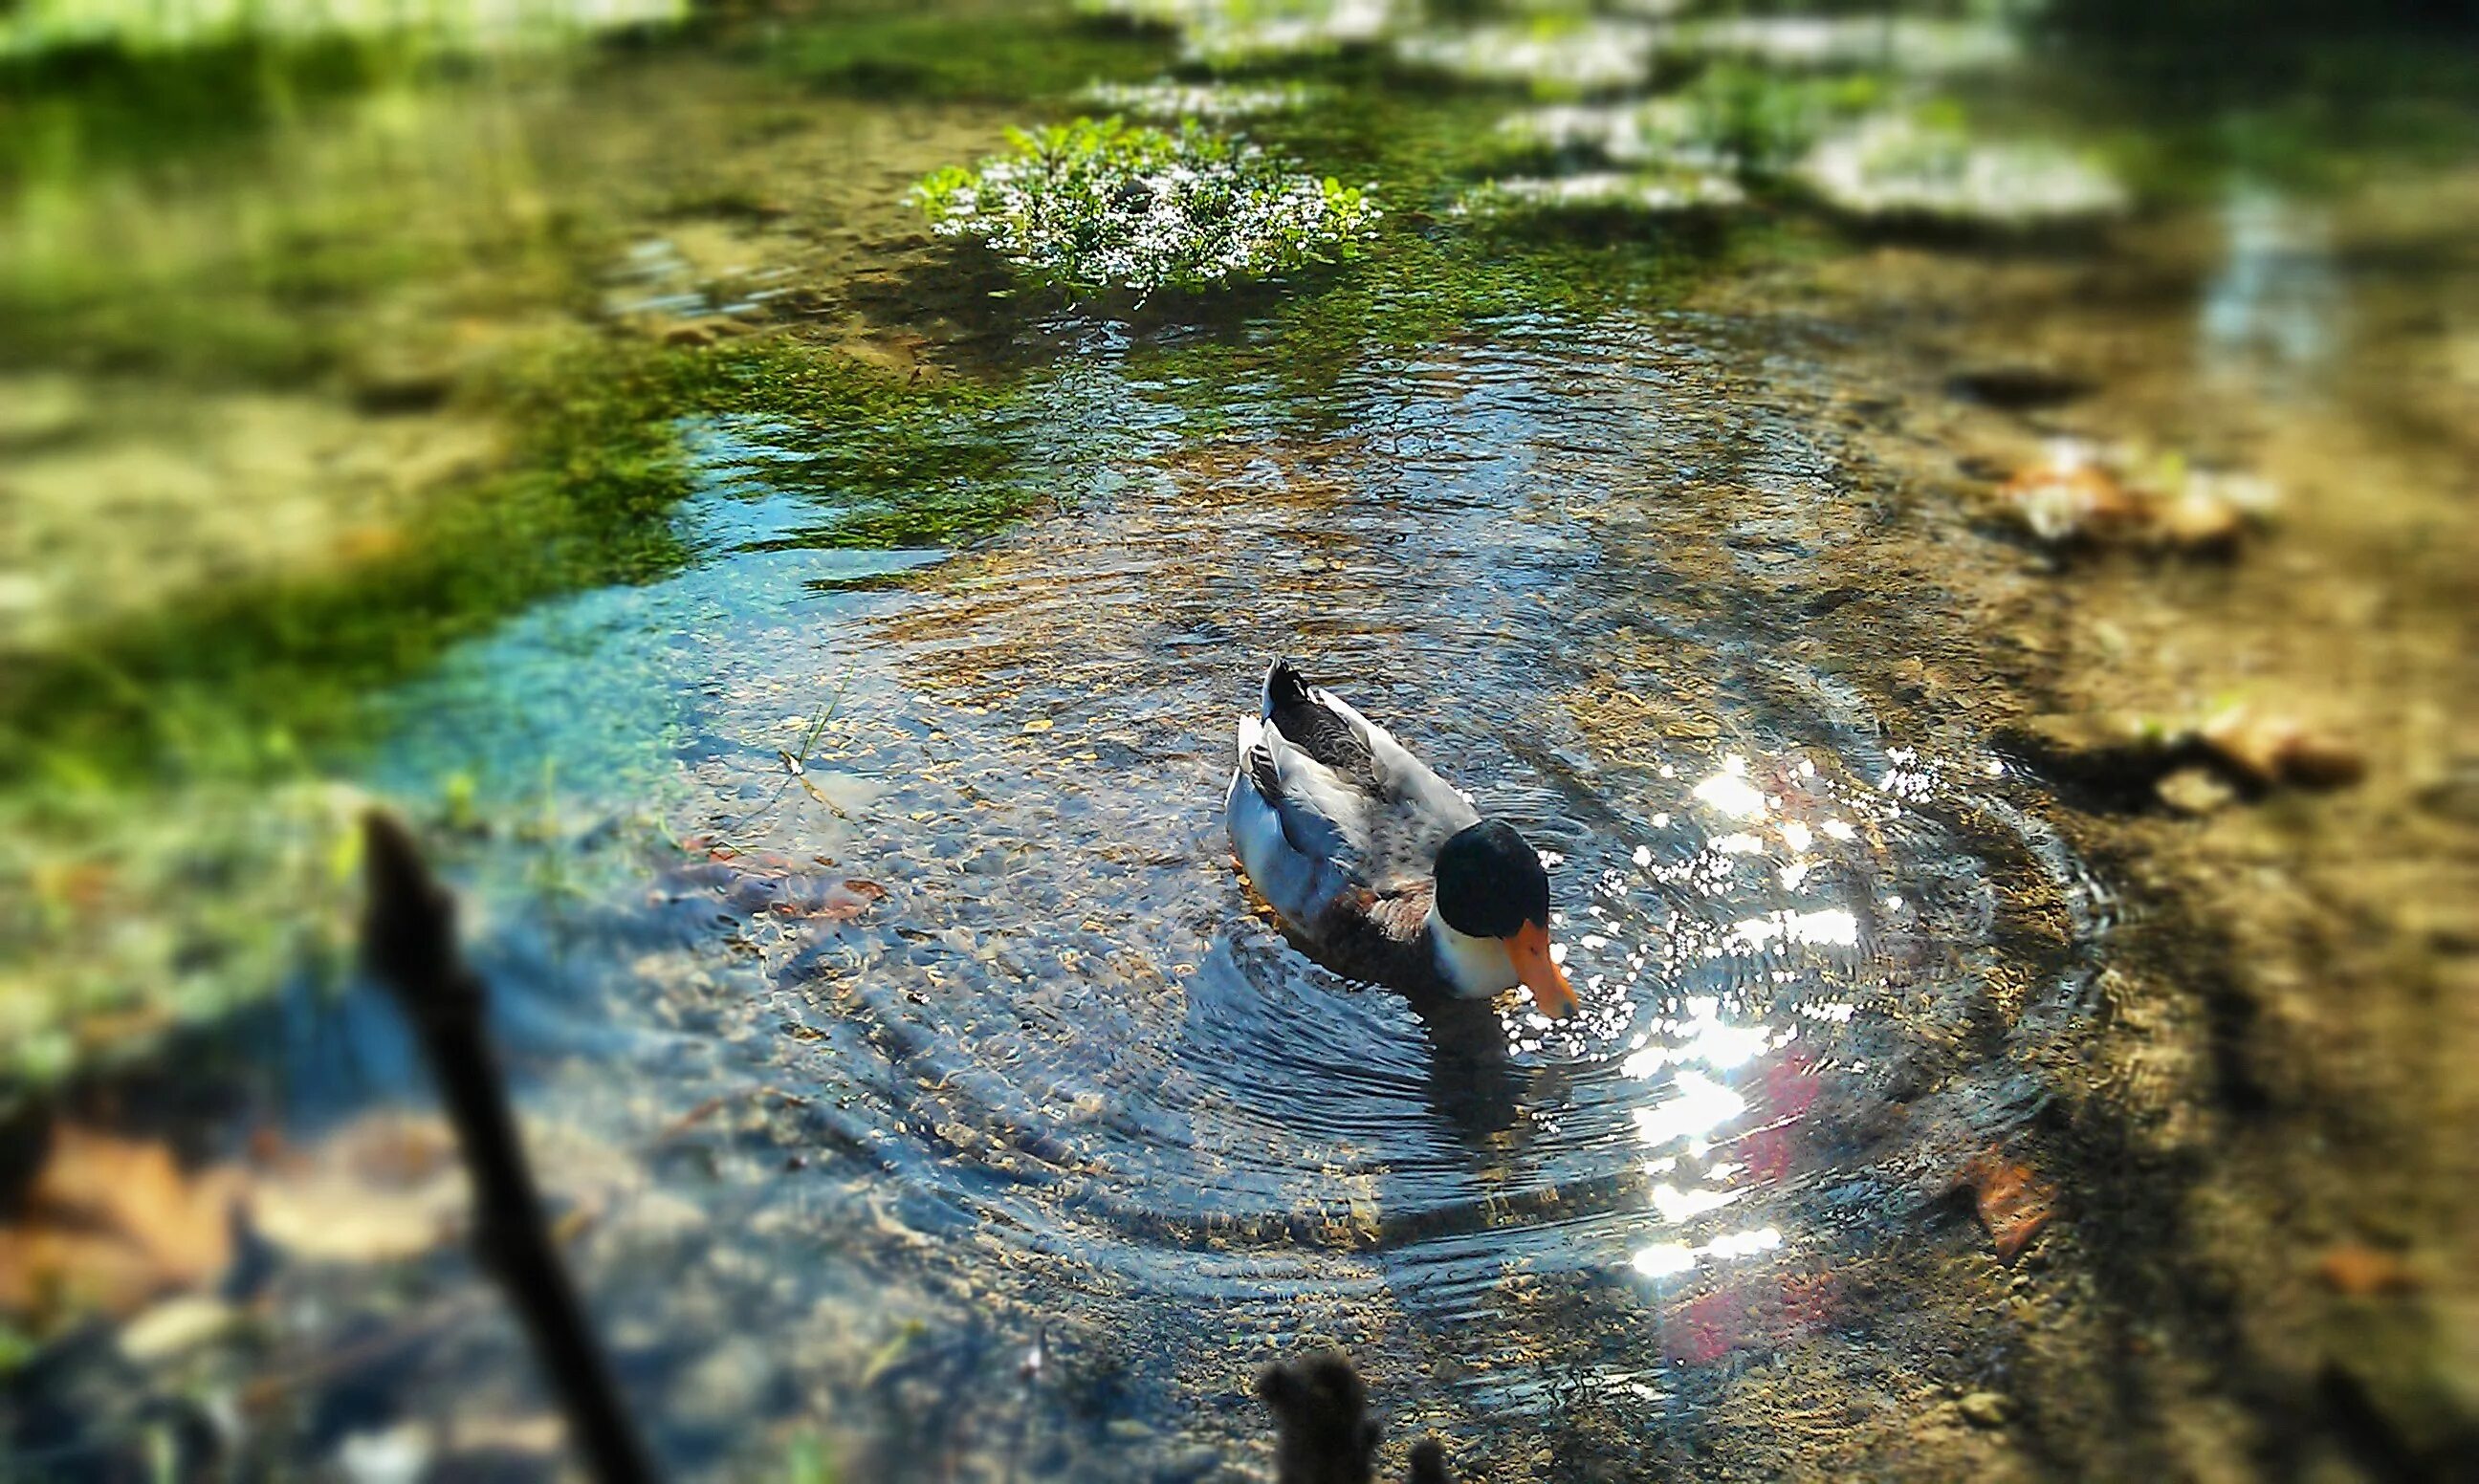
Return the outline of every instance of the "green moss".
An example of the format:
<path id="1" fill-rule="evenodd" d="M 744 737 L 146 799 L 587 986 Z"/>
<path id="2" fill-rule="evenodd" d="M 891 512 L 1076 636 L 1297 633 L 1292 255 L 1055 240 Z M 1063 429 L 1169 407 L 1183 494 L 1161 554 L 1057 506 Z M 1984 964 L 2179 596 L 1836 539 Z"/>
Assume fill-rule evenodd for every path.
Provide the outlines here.
<path id="1" fill-rule="evenodd" d="M 38 781 L 48 787 L 94 788 L 136 778 L 260 776 L 296 765 L 300 755 L 348 736 L 367 693 L 427 660 L 448 642 L 549 591 L 649 575 L 677 556 L 659 517 L 686 487 L 672 419 L 672 356 L 596 342 L 507 374 L 505 390 L 525 431 L 526 450 L 515 469 L 440 499 L 397 543 L 397 553 L 338 571 L 225 589 L 207 601 L 100 633 L 64 652 L 36 657 L 0 682 L 0 704 L 13 721 L 0 735 L 0 786 Z"/>
<path id="2" fill-rule="evenodd" d="M 1022 514 L 1038 496 L 1025 476 L 1021 445 L 998 421 L 1009 392 L 963 378 L 902 380 L 832 350 L 796 340 L 778 339 L 726 347 L 693 365 L 681 386 L 681 406 L 713 414 L 763 417 L 770 422 L 769 441 L 809 454 L 808 477 L 818 492 L 842 503 L 841 514 L 801 538 L 800 545 L 827 548 L 948 547 L 985 534 Z"/>
<path id="3" fill-rule="evenodd" d="M 210 601 L 95 635 L 69 651 L 37 657 L 0 679 L 0 784 L 96 790 L 138 780 L 279 776 L 361 735 L 371 694 L 430 661 L 450 643 L 546 595 L 601 583 L 648 580 L 674 569 L 685 554 L 665 517 L 689 486 L 677 425 L 694 414 L 755 414 L 782 423 L 782 441 L 811 451 L 821 487 L 851 495 L 854 507 L 816 545 L 936 546 L 983 533 L 1020 512 L 1030 496 L 1012 475 L 1017 452 L 983 417 L 999 396 L 969 381 L 908 382 L 827 347 L 789 338 L 698 352 L 597 337 L 501 371 L 498 389 L 524 441 L 514 468 L 439 500 L 397 543 L 399 554 L 298 578 L 228 588 Z"/>
<path id="4" fill-rule="evenodd" d="M 159 168 L 169 161 L 232 150 L 324 103 L 389 83 L 411 83 L 426 66 L 423 50 L 397 37 L 281 41 L 260 37 L 237 37 L 181 49 L 138 51 L 111 43 L 22 55 L 0 55 L 0 187 L 21 188 L 29 181 L 134 167 Z"/>

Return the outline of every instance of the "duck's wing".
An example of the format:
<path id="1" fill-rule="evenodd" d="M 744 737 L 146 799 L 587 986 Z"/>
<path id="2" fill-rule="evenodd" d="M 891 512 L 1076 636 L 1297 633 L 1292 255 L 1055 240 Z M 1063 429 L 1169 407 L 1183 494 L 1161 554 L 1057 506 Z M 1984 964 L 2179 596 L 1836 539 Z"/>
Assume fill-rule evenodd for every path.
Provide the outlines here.
<path id="1" fill-rule="evenodd" d="M 1480 818 L 1472 804 L 1378 725 L 1328 691 L 1309 684 L 1286 659 L 1269 667 L 1263 699 L 1265 747 L 1275 762 L 1275 776 L 1287 800 L 1296 792 L 1303 808 L 1331 823 L 1348 850 L 1354 880 L 1382 894 L 1397 891 L 1433 874 L 1437 853 L 1447 837 Z"/>
<path id="2" fill-rule="evenodd" d="M 1226 823 L 1235 850 L 1256 889 L 1289 920 L 1302 929 L 1317 921 L 1330 904 L 1360 885 L 1368 839 L 1364 800 L 1342 784 L 1332 771 L 1293 746 L 1273 726 L 1244 715 L 1238 722 L 1239 760 L 1226 796 Z"/>

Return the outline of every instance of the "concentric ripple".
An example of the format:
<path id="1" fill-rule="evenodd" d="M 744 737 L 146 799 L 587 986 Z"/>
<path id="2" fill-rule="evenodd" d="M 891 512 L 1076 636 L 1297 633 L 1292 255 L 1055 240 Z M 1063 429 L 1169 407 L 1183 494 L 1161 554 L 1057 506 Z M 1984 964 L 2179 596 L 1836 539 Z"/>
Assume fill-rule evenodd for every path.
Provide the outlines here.
<path id="1" fill-rule="evenodd" d="M 1203 418 L 1188 388 L 1096 332 L 1022 419 L 1060 474 L 1062 515 L 884 591 L 821 590 L 793 550 L 725 552 L 680 580 L 712 597 L 689 646 L 702 679 L 681 728 L 682 833 L 723 864 L 683 870 L 680 892 L 715 891 L 739 949 L 762 966 L 782 1015 L 770 1078 L 808 1098 L 821 1141 L 901 1190 L 897 1220 L 984 1285 L 1108 1318 L 1168 1366 L 1242 1373 L 1228 1357 L 1284 1334 L 1379 1335 L 1482 1414 L 1535 1411 L 1580 1371 L 1662 1402 L 1702 1368 L 1834 1325 L 1839 1265 L 1882 1240 L 2025 1110 L 2007 1091 L 2008 1045 L 2072 1019 L 2096 925 L 2079 870 L 2026 816 L 2005 763 L 1967 746 L 1937 751 L 1855 703 L 1801 631 L 1859 522 L 1791 372 L 1756 398 L 1725 324 L 1511 320 L 1409 361 L 1369 361 L 1314 398 L 1290 397 L 1273 370 Z M 1485 1005 L 1432 1017 L 1304 959 L 1245 895 L 1216 815 L 1237 714 L 1271 654 L 1291 653 L 1525 832 L 1551 860 L 1566 955 L 1586 1012 L 1564 1026 Z M 836 494 L 802 488 L 800 461 L 763 457 L 764 429 L 726 429 L 709 447 L 730 451 L 698 517 L 717 530 Z M 861 912 L 733 898 L 734 871 L 815 902 L 848 876 L 884 886 Z"/>

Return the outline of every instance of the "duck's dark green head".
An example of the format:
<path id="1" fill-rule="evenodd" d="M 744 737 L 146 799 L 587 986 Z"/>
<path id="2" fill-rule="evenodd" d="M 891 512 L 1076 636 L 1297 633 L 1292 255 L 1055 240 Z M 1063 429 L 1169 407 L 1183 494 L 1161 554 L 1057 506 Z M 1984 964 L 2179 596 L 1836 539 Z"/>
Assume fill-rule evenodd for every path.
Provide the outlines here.
<path id="1" fill-rule="evenodd" d="M 1436 865 L 1437 911 L 1446 926 L 1465 936 L 1501 940 L 1519 981 L 1531 990 L 1541 1012 L 1557 1018 L 1574 1012 L 1579 1003 L 1566 976 L 1551 956 L 1547 929 L 1550 912 L 1549 880 L 1538 854 L 1516 829 L 1502 820 L 1485 819 L 1455 833 L 1440 850 Z"/>

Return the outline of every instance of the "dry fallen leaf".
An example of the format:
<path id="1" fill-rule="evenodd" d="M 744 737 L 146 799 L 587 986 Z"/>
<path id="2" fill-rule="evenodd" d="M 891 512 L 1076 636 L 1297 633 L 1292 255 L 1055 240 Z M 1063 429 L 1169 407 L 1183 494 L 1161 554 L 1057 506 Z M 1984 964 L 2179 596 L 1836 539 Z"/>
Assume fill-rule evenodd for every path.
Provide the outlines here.
<path id="1" fill-rule="evenodd" d="M 2331 1290 L 2353 1298 L 2411 1292 L 2418 1286 L 2415 1274 L 2395 1255 L 2355 1241 L 2338 1244 L 2324 1253 L 2317 1266 L 2318 1276 Z"/>
<path id="2" fill-rule="evenodd" d="M 878 883 L 864 879 L 846 879 L 824 893 L 811 915 L 831 921 L 844 921 L 856 917 L 889 895 L 887 889 Z"/>
<path id="3" fill-rule="evenodd" d="M 2137 503 L 2109 473 L 2079 449 L 2062 448 L 2009 477 L 1996 492 L 2000 505 L 2042 542 L 2060 543 L 2094 534 L 2104 534 L 2132 524 L 2137 515 Z"/>
<path id="4" fill-rule="evenodd" d="M 2002 1262 L 2011 1263 L 2055 1215 L 2055 1188 L 2034 1176 L 2027 1164 L 2006 1161 L 2000 1147 L 1993 1145 L 1964 1165 L 1963 1178 L 1975 1192 L 1977 1210 Z"/>
<path id="5" fill-rule="evenodd" d="M 2335 788 L 2357 782 L 2364 774 L 2364 758 L 2355 748 L 2338 738 L 2312 729 L 2293 717 L 2260 711 L 2248 706 L 2234 706 L 2210 719 L 2200 729 L 2201 741 L 2228 765 L 2253 782 L 2262 786 L 2285 784 L 2313 788 Z"/>
<path id="6" fill-rule="evenodd" d="M 54 1125 L 46 1162 L 28 1189 L 18 1219 L 0 1230 L 0 1311 L 24 1316 L 88 1311 L 125 1315 L 161 1295 L 204 1285 L 221 1274 L 233 1257 L 236 1209 L 244 1186 L 239 1171 L 223 1166 L 186 1171 L 163 1143 L 123 1139 L 65 1122 Z"/>

